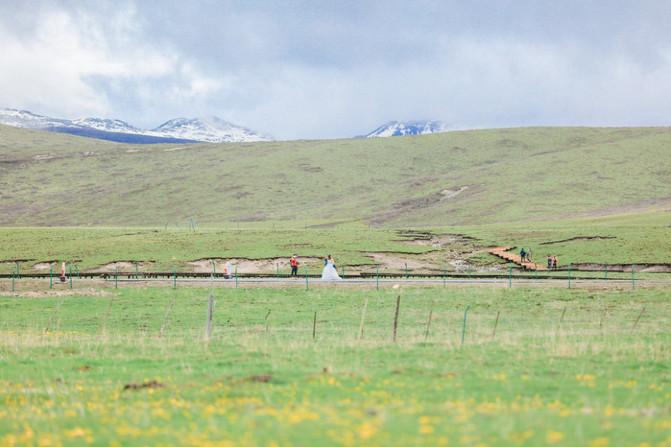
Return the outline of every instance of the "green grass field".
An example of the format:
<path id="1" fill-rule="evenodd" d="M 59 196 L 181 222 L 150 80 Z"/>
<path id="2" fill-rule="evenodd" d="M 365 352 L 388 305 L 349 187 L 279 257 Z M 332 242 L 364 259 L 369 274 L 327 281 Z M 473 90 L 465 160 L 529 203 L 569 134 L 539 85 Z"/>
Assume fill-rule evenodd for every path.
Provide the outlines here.
<path id="1" fill-rule="evenodd" d="M 30 260 L 22 264 L 22 271 L 32 271 L 35 264 L 55 260 L 74 262 L 83 270 L 99 267 L 119 260 L 140 262 L 142 271 L 188 271 L 193 268 L 188 262 L 200 259 L 219 258 L 275 259 L 283 274 L 287 272 L 287 257 L 294 253 L 307 258 L 333 254 L 342 266 L 373 265 L 377 262 L 370 253 L 402 254 L 410 258 L 424 255 L 438 267 L 449 266 L 449 261 L 459 259 L 474 270 L 498 265 L 501 261 L 486 253 L 487 247 L 503 245 L 531 249 L 539 263 L 548 254 L 558 255 L 562 265 L 575 264 L 603 264 L 617 266 L 636 264 L 671 264 L 671 212 L 660 210 L 611 216 L 560 220 L 552 222 L 539 222 L 422 229 L 435 235 L 460 234 L 473 238 L 436 247 L 411 243 L 417 231 L 398 231 L 348 224 L 325 228 L 292 228 L 286 225 L 266 223 L 235 225 L 222 228 L 199 228 L 194 232 L 181 228 L 0 228 L 0 262 L 0 274 L 15 271 L 14 259 Z M 305 264 L 319 270 L 319 262 L 311 260 Z"/>
<path id="2" fill-rule="evenodd" d="M 0 445 L 358 445 L 454 445 L 477 446 L 551 445 L 568 446 L 662 446 L 671 444 L 670 304 L 665 290 L 605 291 L 553 289 L 387 289 L 383 291 L 331 289 L 303 290 L 215 289 L 214 330 L 210 342 L 204 341 L 208 288 L 128 288 L 75 296 L 0 297 Z M 391 339 L 397 293 L 401 294 L 397 343 Z M 368 299 L 363 338 L 359 339 L 362 309 Z M 462 345 L 464 310 L 470 306 Z M 427 336 L 428 314 L 433 316 Z"/>

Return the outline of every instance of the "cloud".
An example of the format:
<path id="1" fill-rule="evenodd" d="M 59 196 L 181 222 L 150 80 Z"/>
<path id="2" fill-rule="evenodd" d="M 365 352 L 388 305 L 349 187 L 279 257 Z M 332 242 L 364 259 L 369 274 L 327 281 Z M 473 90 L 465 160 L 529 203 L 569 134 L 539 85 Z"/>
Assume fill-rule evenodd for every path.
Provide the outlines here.
<path id="1" fill-rule="evenodd" d="M 666 29 L 671 17 L 671 3 L 654 1 L 624 1 L 613 4 L 568 0 L 564 2 L 530 0 L 500 1 L 408 1 L 276 2 L 266 1 L 130 2 L 64 0 L 55 2 L 0 4 L 0 52 L 8 69 L 0 71 L 0 106 L 24 107 L 39 113 L 68 117 L 94 114 L 125 119 L 139 126 L 152 127 L 176 116 L 214 115 L 283 138 L 347 137 L 366 132 L 385 121 L 395 119 L 441 119 L 458 127 L 499 127 L 523 125 L 668 125 L 671 110 L 671 39 Z"/>
<path id="2" fill-rule="evenodd" d="M 122 87 L 132 84 L 136 86 L 169 83 L 168 97 L 178 97 L 185 101 L 215 92 L 223 81 L 204 76 L 190 64 L 182 61 L 168 50 L 144 42 L 136 26 L 138 20 L 133 5 L 114 11 L 103 21 L 99 15 L 90 15 L 84 12 L 47 9 L 36 13 L 30 25 L 21 32 L 15 32 L 7 22 L 0 21 L 0 37 L 3 63 L 8 69 L 0 71 L 0 102 L 3 106 L 28 108 L 39 112 L 71 117 L 94 114 L 123 116 L 125 111 L 116 108 L 119 96 L 141 94 L 142 88 L 137 91 L 124 91 Z"/>

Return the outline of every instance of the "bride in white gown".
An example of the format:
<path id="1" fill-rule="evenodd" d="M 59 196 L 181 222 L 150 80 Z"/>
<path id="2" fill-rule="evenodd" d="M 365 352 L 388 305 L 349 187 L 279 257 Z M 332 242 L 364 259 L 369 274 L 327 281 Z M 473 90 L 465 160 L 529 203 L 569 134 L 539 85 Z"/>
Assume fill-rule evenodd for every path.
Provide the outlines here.
<path id="1" fill-rule="evenodd" d="M 326 259 L 326 263 L 323 269 L 321 279 L 324 280 L 341 280 L 341 278 L 338 274 L 336 270 L 333 258 L 329 255 Z"/>

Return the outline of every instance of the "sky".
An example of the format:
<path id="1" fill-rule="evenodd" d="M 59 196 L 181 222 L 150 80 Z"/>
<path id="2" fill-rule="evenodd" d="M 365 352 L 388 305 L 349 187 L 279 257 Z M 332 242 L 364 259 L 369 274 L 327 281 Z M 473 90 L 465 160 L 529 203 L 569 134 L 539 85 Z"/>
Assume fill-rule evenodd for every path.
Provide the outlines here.
<path id="1" fill-rule="evenodd" d="M 243 0 L 158 1 L 146 0 L 83 1 L 0 0 L 0 107 L 18 108 L 58 118 L 100 117 L 121 119 L 141 128 L 153 128 L 172 118 L 214 116 L 283 139 L 350 137 L 363 134 L 390 120 L 439 119 L 456 129 L 547 125 L 614 126 L 671 125 L 671 1 L 566 0 L 372 1 L 265 1 Z"/>

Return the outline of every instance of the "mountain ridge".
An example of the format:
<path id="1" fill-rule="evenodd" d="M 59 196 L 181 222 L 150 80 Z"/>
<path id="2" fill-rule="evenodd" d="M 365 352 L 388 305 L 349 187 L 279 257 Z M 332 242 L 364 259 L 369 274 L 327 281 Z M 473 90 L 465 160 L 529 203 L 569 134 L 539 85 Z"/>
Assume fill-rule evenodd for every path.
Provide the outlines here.
<path id="1" fill-rule="evenodd" d="M 195 118 L 178 118 L 167 121 L 154 129 L 142 129 L 134 126 L 122 120 L 91 117 L 69 120 L 41 115 L 25 110 L 5 108 L 0 110 L 0 123 L 15 127 L 70 134 L 79 136 L 126 143 L 148 144 L 163 143 L 195 143 L 206 142 L 211 143 L 272 141 L 271 137 L 241 126 L 236 125 L 217 117 Z"/>

